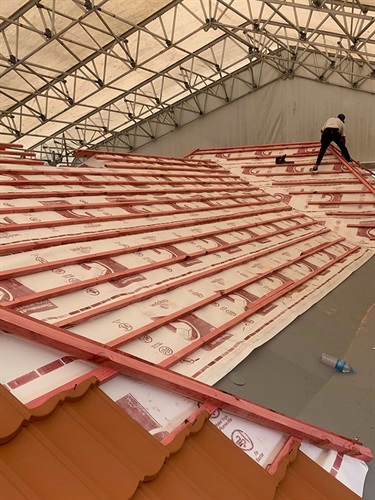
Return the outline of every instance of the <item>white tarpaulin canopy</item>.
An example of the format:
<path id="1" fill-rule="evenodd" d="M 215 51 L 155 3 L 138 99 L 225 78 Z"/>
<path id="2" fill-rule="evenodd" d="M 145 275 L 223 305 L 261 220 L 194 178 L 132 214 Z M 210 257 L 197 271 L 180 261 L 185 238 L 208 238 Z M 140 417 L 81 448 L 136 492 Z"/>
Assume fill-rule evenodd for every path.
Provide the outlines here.
<path id="1" fill-rule="evenodd" d="M 179 106 L 184 106 L 187 113 L 203 114 L 204 98 L 214 95 L 223 105 L 233 100 L 235 83 L 240 81 L 250 93 L 268 82 L 270 70 L 277 78 L 299 76 L 369 92 L 374 92 L 375 46 L 374 0 L 275 0 L 268 1 L 248 0 L 135 0 L 128 2 L 117 0 L 13 0 L 0 3 L 0 108 L 0 142 L 20 142 L 26 147 L 41 151 L 43 160 L 61 161 L 62 156 L 81 146 L 94 147 L 115 137 L 121 138 L 123 149 L 133 149 L 133 134 L 141 134 L 152 140 L 157 135 L 152 124 L 160 120 L 172 129 L 181 125 L 174 111 Z"/>

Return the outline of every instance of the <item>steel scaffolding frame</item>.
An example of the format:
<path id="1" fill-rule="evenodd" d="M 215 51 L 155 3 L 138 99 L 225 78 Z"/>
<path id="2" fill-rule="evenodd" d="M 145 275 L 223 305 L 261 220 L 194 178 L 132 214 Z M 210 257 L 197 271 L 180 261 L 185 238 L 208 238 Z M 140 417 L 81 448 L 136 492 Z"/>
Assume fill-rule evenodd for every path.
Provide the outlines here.
<path id="1" fill-rule="evenodd" d="M 53 165 L 72 161 L 72 151 L 80 147 L 96 148 L 105 143 L 108 150 L 131 151 L 211 111 L 281 78 L 301 77 L 336 84 L 366 92 L 373 92 L 375 73 L 375 6 L 372 1 L 346 0 L 180 0 L 159 2 L 161 8 L 138 19 L 135 13 L 138 2 L 134 1 L 134 11 L 126 15 L 120 0 L 71 0 L 62 4 L 54 0 L 30 0 L 12 15 L 0 16 L 0 94 L 2 103 L 0 115 L 0 142 L 22 141 L 26 148 L 37 151 L 40 157 Z"/>

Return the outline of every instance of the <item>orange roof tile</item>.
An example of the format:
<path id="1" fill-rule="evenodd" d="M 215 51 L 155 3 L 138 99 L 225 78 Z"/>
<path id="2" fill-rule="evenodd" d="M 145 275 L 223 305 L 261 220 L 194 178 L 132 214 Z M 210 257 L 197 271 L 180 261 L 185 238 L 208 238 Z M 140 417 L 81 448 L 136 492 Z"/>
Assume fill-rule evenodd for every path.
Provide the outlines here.
<path id="1" fill-rule="evenodd" d="M 160 443 L 131 418 L 98 388 L 96 379 L 90 379 L 72 389 L 52 398 L 39 407 L 29 411 L 4 388 L 0 386 L 1 423 L 0 430 L 0 461 L 2 465 L 0 475 L 2 497 L 9 499 L 101 499 L 132 498 L 136 500 L 156 499 L 165 500 L 221 499 L 252 500 L 290 499 L 305 498 L 311 500 L 339 498 L 347 500 L 359 498 L 295 448 L 280 468 L 280 474 L 271 475 L 249 457 L 212 424 L 207 421 L 208 413 L 204 413 L 167 447 Z"/>

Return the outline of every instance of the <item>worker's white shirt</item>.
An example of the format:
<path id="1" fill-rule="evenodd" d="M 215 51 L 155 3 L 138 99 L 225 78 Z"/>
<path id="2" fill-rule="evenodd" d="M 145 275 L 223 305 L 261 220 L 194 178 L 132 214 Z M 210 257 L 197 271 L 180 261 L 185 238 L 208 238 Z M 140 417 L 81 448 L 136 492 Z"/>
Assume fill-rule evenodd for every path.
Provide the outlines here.
<path id="1" fill-rule="evenodd" d="M 326 128 L 336 128 L 338 129 L 341 136 L 345 136 L 345 129 L 344 124 L 339 118 L 333 117 L 331 118 L 329 118 L 323 126 L 322 129 L 323 132 Z"/>

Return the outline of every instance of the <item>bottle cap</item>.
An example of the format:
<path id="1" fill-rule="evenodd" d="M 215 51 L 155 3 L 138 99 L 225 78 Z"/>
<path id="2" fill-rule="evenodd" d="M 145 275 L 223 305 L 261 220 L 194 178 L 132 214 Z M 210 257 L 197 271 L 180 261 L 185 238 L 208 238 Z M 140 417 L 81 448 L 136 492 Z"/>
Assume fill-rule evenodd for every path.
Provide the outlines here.
<path id="1" fill-rule="evenodd" d="M 340 371 L 343 371 L 345 367 L 346 363 L 346 361 L 341 359 L 338 359 L 336 363 L 336 364 L 335 368 Z"/>

